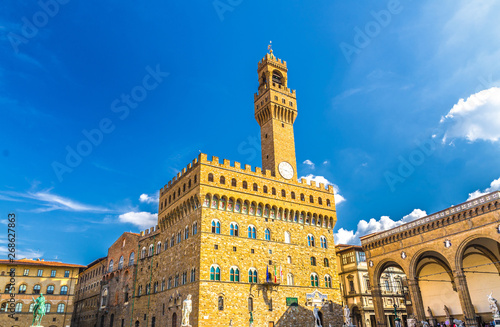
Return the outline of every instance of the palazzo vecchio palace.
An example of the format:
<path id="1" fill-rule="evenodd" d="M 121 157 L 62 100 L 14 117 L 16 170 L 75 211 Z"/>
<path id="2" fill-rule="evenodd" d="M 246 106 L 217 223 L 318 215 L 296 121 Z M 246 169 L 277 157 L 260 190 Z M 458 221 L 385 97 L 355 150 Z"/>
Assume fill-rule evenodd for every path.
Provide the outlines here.
<path id="1" fill-rule="evenodd" d="M 336 216 L 333 186 L 297 180 L 297 172 L 293 125 L 298 113 L 295 90 L 288 88 L 287 62 L 275 57 L 271 49 L 258 64 L 258 89 L 254 96 L 254 114 L 261 131 L 262 169 L 201 154 L 189 164 L 159 191 L 158 225 L 138 234 L 125 232 L 108 250 L 108 255 L 93 262 L 80 275 L 75 297 L 75 311 L 71 326 L 80 327 L 127 326 L 153 327 L 160 326 L 181 326 L 182 303 L 190 294 L 192 300 L 191 325 L 200 327 L 227 326 L 314 326 L 314 310 L 322 322 L 322 326 L 341 326 L 343 322 L 333 234 Z"/>

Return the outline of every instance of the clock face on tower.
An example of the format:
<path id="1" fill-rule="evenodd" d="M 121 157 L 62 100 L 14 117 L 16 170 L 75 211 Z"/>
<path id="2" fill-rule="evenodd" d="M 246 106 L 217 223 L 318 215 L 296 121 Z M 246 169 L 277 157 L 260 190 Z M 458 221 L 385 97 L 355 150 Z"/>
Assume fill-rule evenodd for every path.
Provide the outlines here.
<path id="1" fill-rule="evenodd" d="M 293 177 L 294 173 L 293 167 L 287 162 L 283 161 L 278 166 L 279 173 L 280 173 L 282 177 L 286 179 L 290 179 Z"/>

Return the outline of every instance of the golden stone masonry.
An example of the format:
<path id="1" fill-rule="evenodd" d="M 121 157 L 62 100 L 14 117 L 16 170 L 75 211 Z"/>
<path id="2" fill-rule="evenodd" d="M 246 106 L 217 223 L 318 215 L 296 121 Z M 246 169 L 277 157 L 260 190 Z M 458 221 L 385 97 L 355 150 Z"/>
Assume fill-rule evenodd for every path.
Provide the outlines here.
<path id="1" fill-rule="evenodd" d="M 324 327 L 340 327 L 342 323 L 341 299 L 333 234 L 336 217 L 333 187 L 297 179 L 297 170 L 293 126 L 297 113 L 296 92 L 287 87 L 287 63 L 273 56 L 272 49 L 258 64 L 259 88 L 254 97 L 256 119 L 261 128 L 262 156 L 262 168 L 256 168 L 201 154 L 160 190 L 158 225 L 139 234 L 125 233 L 109 248 L 107 257 L 96 260 L 80 275 L 72 326 L 78 327 L 131 326 L 181 326 L 182 304 L 189 294 L 193 297 L 189 324 L 194 327 L 231 326 L 314 326 L 314 308 Z"/>

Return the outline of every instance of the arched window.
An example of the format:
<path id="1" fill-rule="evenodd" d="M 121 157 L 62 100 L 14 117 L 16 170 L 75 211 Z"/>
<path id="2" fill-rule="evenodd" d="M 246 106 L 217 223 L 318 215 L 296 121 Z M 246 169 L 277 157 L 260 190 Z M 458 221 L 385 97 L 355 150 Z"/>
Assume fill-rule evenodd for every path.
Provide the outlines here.
<path id="1" fill-rule="evenodd" d="M 310 260 L 312 266 L 316 266 L 316 258 L 315 257 L 311 257 Z"/>
<path id="2" fill-rule="evenodd" d="M 331 278 L 329 275 L 325 275 L 324 279 L 325 281 L 325 287 L 330 288 L 332 287 L 332 283 Z"/>
<path id="3" fill-rule="evenodd" d="M 327 242 L 326 237 L 322 236 L 320 238 L 320 244 L 321 248 L 322 248 L 326 249 L 327 247 Z"/>
<path id="4" fill-rule="evenodd" d="M 154 252 L 154 246 L 152 243 L 149 247 L 148 256 L 152 256 Z"/>
<path id="5" fill-rule="evenodd" d="M 193 235 L 196 235 L 197 233 L 197 225 L 196 221 L 193 225 L 193 227 L 192 231 Z"/>
<path id="6" fill-rule="evenodd" d="M 309 234 L 307 237 L 308 242 L 308 246 L 313 247 L 315 246 L 315 240 L 313 235 Z"/>
<path id="7" fill-rule="evenodd" d="M 45 304 L 46 308 L 46 313 L 49 313 L 51 309 L 51 304 L 49 303 L 47 303 Z"/>
<path id="8" fill-rule="evenodd" d="M 208 180 L 209 182 L 213 182 L 214 181 L 214 177 L 212 173 L 209 173 L 208 176 Z"/>
<path id="9" fill-rule="evenodd" d="M 329 262 L 328 258 L 324 258 L 324 265 L 325 267 L 329 267 Z"/>
<path id="10" fill-rule="evenodd" d="M 113 270 L 113 260 L 110 260 L 108 270 L 108 272 L 112 272 Z"/>
<path id="11" fill-rule="evenodd" d="M 189 237 L 189 226 L 186 226 L 185 228 L 185 232 L 184 239 L 188 239 Z"/>
<path id="12" fill-rule="evenodd" d="M 146 255 L 146 249 L 144 246 L 141 251 L 141 259 L 144 259 Z"/>
<path id="13" fill-rule="evenodd" d="M 281 191 L 281 195 L 282 197 L 286 197 L 286 192 L 283 188 Z"/>
<path id="14" fill-rule="evenodd" d="M 255 182 L 253 185 L 253 191 L 257 192 L 258 190 L 258 186 Z"/>
<path id="15" fill-rule="evenodd" d="M 322 205 L 322 198 L 320 197 L 318 197 L 318 204 L 321 205 Z"/>
<path id="16" fill-rule="evenodd" d="M 226 177 L 222 176 L 220 178 L 220 184 L 225 184 L 225 178 Z"/>
<path id="17" fill-rule="evenodd" d="M 254 298 L 250 297 L 248 299 L 248 310 L 249 312 L 253 312 L 253 299 Z"/>
<path id="18" fill-rule="evenodd" d="M 146 287 L 146 295 L 150 294 L 150 284 L 147 284 Z"/>
<path id="19" fill-rule="evenodd" d="M 272 191 L 272 195 L 276 195 L 276 190 L 273 186 Z"/>
<path id="20" fill-rule="evenodd" d="M 254 268 L 250 268 L 248 273 L 248 277 L 249 283 L 257 283 L 257 270 Z"/>
<path id="21" fill-rule="evenodd" d="M 256 228 L 254 226 L 250 225 L 248 228 L 248 238 L 256 239 Z"/>
<path id="22" fill-rule="evenodd" d="M 269 234 L 271 234 L 270 230 L 266 228 L 265 231 L 265 240 L 270 241 L 271 239 L 271 235 Z"/>
<path id="23" fill-rule="evenodd" d="M 68 286 L 62 286 L 60 292 L 61 295 L 67 295 L 68 291 Z"/>
<path id="24" fill-rule="evenodd" d="M 135 256 L 134 252 L 131 252 L 130 256 L 129 257 L 129 266 L 133 265 L 134 263 Z"/>
<path id="25" fill-rule="evenodd" d="M 285 232 L 285 243 L 289 243 L 287 244 L 291 243 L 291 236 L 290 232 L 286 231 Z"/>
<path id="26" fill-rule="evenodd" d="M 64 303 L 60 303 L 59 305 L 58 303 L 57 309 L 57 313 L 64 313 L 65 309 L 65 305 Z"/>
<path id="27" fill-rule="evenodd" d="M 292 286 L 294 285 L 294 278 L 293 274 L 289 273 L 288 275 L 287 273 L 287 285 Z"/>
<path id="28" fill-rule="evenodd" d="M 210 280 L 213 281 L 220 281 L 220 267 L 216 265 L 212 265 L 210 269 Z"/>
<path id="29" fill-rule="evenodd" d="M 180 230 L 177 234 L 177 244 L 178 244 L 180 243 L 182 239 L 182 234 Z"/>
<path id="30" fill-rule="evenodd" d="M 300 199 L 301 201 L 305 201 L 305 197 L 303 193 L 300 194 Z"/>
<path id="31" fill-rule="evenodd" d="M 291 192 L 291 198 L 294 199 L 296 198 L 295 193 L 296 192 Z"/>
<path id="32" fill-rule="evenodd" d="M 15 312 L 22 312 L 22 307 L 23 303 L 22 302 L 18 302 L 15 306 Z"/>
<path id="33" fill-rule="evenodd" d="M 23 294 L 27 292 L 26 291 L 27 288 L 26 284 L 22 284 L 21 286 L 20 284 L 19 291 L 18 289 L 19 294 Z"/>
<path id="34" fill-rule="evenodd" d="M 319 285 L 318 280 L 319 282 L 318 275 L 316 273 L 312 273 L 310 277 L 311 282 L 311 286 L 316 287 Z"/>
<path id="35" fill-rule="evenodd" d="M 237 182 L 236 179 L 233 178 L 231 181 L 231 186 L 236 187 L 237 186 Z"/>
<path id="36" fill-rule="evenodd" d="M 188 184 L 188 188 L 191 188 L 191 179 L 189 179 Z"/>
<path id="37" fill-rule="evenodd" d="M 240 278 L 239 268 L 235 267 L 231 267 L 230 272 L 230 281 L 233 282 L 239 282 Z"/>
<path id="38" fill-rule="evenodd" d="M 47 288 L 47 289 L 46 293 L 49 294 L 54 294 L 54 287 L 53 285 L 49 285 Z"/>
<path id="39" fill-rule="evenodd" d="M 158 243 L 157 241 L 156 250 L 156 254 L 159 254 L 161 251 L 161 241 L 159 241 Z"/>
<path id="40" fill-rule="evenodd" d="M 122 269 L 123 267 L 124 259 L 122 255 L 119 259 L 119 262 L 118 269 Z"/>
<path id="41" fill-rule="evenodd" d="M 157 293 L 158 291 L 158 282 L 155 282 L 154 285 L 153 289 L 153 293 Z"/>
<path id="42" fill-rule="evenodd" d="M 292 259 L 291 256 L 287 256 L 287 263 L 290 264 L 292 263 Z"/>
<path id="43" fill-rule="evenodd" d="M 328 198 L 326 201 L 327 206 L 330 207 L 331 205 L 330 201 Z"/>
<path id="44" fill-rule="evenodd" d="M 230 235 L 233 236 L 239 236 L 239 231 L 238 224 L 236 223 L 231 223 L 230 226 Z"/>
<path id="45" fill-rule="evenodd" d="M 267 186 L 263 186 L 263 191 L 264 193 L 268 193 L 268 189 Z M 254 190 L 255 192 L 255 189 Z"/>
<path id="46" fill-rule="evenodd" d="M 34 308 L 34 303 L 31 303 L 29 307 L 29 311 L 27 312 L 32 313 Z M 4 311 L 3 304 L 2 306 L 2 310 L 1 308 L 0 312 L 3 311 Z"/>
<path id="47" fill-rule="evenodd" d="M 212 233 L 219 234 L 220 234 L 220 222 L 217 220 L 212 220 L 211 227 L 212 225 Z"/>
<path id="48" fill-rule="evenodd" d="M 242 185 L 243 189 L 247 189 L 248 187 L 248 185 L 246 181 L 243 181 Z"/>
<path id="49" fill-rule="evenodd" d="M 310 203 L 314 203 L 314 199 L 313 195 L 310 195 L 309 199 Z"/>

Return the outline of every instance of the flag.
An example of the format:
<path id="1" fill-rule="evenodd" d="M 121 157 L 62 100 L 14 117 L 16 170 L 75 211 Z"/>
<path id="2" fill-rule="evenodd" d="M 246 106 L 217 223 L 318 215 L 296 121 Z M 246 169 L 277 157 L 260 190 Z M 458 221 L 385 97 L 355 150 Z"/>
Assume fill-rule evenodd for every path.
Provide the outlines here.
<path id="1" fill-rule="evenodd" d="M 274 266 L 275 270 L 274 282 L 277 283 L 277 270 L 276 265 Z"/>
<path id="2" fill-rule="evenodd" d="M 268 264 L 266 267 L 266 282 L 269 282 L 269 275 Z"/>

